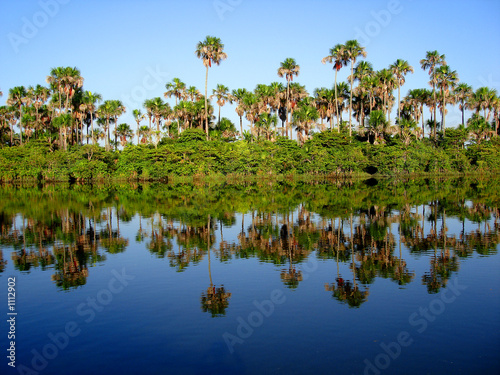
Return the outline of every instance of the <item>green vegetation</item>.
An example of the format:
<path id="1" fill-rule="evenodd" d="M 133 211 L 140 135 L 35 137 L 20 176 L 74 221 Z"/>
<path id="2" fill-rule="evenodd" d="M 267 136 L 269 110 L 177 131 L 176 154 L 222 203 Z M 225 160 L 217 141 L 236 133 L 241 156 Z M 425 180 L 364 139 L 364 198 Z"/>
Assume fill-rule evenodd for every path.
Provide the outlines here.
<path id="1" fill-rule="evenodd" d="M 103 100 L 102 95 L 83 90 L 84 79 L 76 67 L 54 67 L 46 79 L 49 86 L 20 86 L 9 89 L 7 105 L 0 107 L 0 181 L 34 180 L 55 181 L 111 179 L 161 180 L 181 176 L 246 176 L 307 175 L 338 176 L 377 172 L 384 175 L 424 173 L 496 173 L 500 172 L 499 123 L 500 101 L 495 90 L 485 87 L 476 89 L 459 81 L 458 73 L 447 66 L 445 55 L 429 50 L 419 66 L 428 72 L 432 89 L 412 89 L 401 99 L 401 90 L 406 76 L 415 70 L 406 60 L 398 59 L 387 68 L 376 71 L 370 62 L 356 60 L 367 57 L 366 51 L 355 39 L 336 45 L 322 61 L 332 63 L 336 74 L 333 88 L 316 88 L 312 97 L 303 85 L 292 81 L 301 72 L 297 61 L 290 57 L 281 62 L 276 74 L 287 83 L 257 84 L 254 91 L 241 88 L 231 90 L 220 83 L 209 97 L 207 86 L 209 68 L 228 58 L 220 38 L 208 36 L 197 44 L 195 53 L 205 66 L 205 94 L 201 94 L 196 87 L 187 85 L 178 78 L 166 83 L 165 99 L 174 98 L 176 102 L 170 104 L 159 97 L 144 100 L 144 113 L 139 109 L 130 109 L 137 125 L 119 124 L 119 119 L 127 110 L 120 100 Z M 458 105 L 462 113 L 462 122 L 453 128 L 445 128 L 447 106 Z M 225 103 L 235 104 L 240 121 L 239 132 L 229 119 L 220 116 Z M 346 82 L 337 82 L 337 72 L 348 65 L 351 73 Z M 398 117 L 393 123 L 390 116 L 396 104 Z M 475 111 L 466 122 L 464 114 L 466 110 Z M 243 131 L 243 116 L 248 120 L 248 131 Z M 424 107 L 428 108 L 431 118 L 424 120 Z M 218 113 L 215 117 L 211 99 L 218 105 Z M 104 151 L 99 145 L 100 139 L 104 145 Z M 442 119 L 438 123 L 438 109 Z M 148 125 L 140 124 L 147 119 Z"/>
<path id="2" fill-rule="evenodd" d="M 219 176 L 227 179 L 252 176 L 274 178 L 280 175 L 289 176 L 307 175 L 316 178 L 332 177 L 337 178 L 362 174 L 397 175 L 408 175 L 421 173 L 438 174 L 500 173 L 500 138 L 463 146 L 467 136 L 460 130 L 449 130 L 445 136 L 438 132 L 437 144 L 430 140 L 405 144 L 400 135 L 386 139 L 383 132 L 374 133 L 383 144 L 372 144 L 366 141 L 372 134 L 350 136 L 346 133 L 327 131 L 315 134 L 302 145 L 285 137 L 278 137 L 274 142 L 263 140 L 248 142 L 240 140 L 229 142 L 221 139 L 205 140 L 205 133 L 200 129 L 188 129 L 175 139 L 164 138 L 156 147 L 149 145 L 130 145 L 119 151 L 108 151 L 96 145 L 72 146 L 66 151 L 55 148 L 50 144 L 41 140 L 33 140 L 23 146 L 0 149 L 0 181 L 79 181 L 116 179 L 127 180 L 166 180 L 170 178 Z"/>

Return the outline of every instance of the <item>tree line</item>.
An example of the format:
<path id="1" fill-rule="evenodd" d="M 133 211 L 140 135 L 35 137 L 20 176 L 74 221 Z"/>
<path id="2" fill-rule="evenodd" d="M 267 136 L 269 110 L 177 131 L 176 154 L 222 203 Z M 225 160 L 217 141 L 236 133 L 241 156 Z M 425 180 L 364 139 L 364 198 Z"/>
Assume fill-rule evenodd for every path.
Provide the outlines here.
<path id="1" fill-rule="evenodd" d="M 32 139 L 40 139 L 62 150 L 75 145 L 96 144 L 103 139 L 106 151 L 133 143 L 158 145 L 163 138 L 177 138 L 185 129 L 196 128 L 204 130 L 207 139 L 214 138 L 252 141 L 262 139 L 274 141 L 281 137 L 292 139 L 292 130 L 296 131 L 297 142 L 302 145 L 314 134 L 328 130 L 356 136 L 375 144 L 385 144 L 389 138 L 395 137 L 407 144 L 424 139 L 428 127 L 427 138 L 436 141 L 439 133 L 446 137 L 446 123 L 447 105 L 458 105 L 463 117 L 457 128 L 465 131 L 471 142 L 480 143 L 498 135 L 500 102 L 496 90 L 486 87 L 475 89 L 465 83 L 459 83 L 458 73 L 447 65 L 445 54 L 430 50 L 420 62 L 420 67 L 429 72 L 429 88 L 411 89 L 401 98 L 401 91 L 407 75 L 415 70 L 406 60 L 398 59 L 389 67 L 376 71 L 370 62 L 363 60 L 368 54 L 356 39 L 335 45 L 322 60 L 324 64 L 331 63 L 335 74 L 332 88 L 323 87 L 315 89 L 311 95 L 302 84 L 292 81 L 300 74 L 300 67 L 294 58 L 287 58 L 278 66 L 277 75 L 285 79 L 285 83 L 258 84 L 253 91 L 242 88 L 230 89 L 221 83 L 208 95 L 208 73 L 213 64 L 219 65 L 227 56 L 220 38 L 209 36 L 198 43 L 194 52 L 206 68 L 204 96 L 196 87 L 186 85 L 179 77 L 166 84 L 164 96 L 145 100 L 142 108 L 130 109 L 136 122 L 135 129 L 129 124 L 118 122 L 127 109 L 120 100 L 103 100 L 102 95 L 83 89 L 84 78 L 77 67 L 58 67 L 52 69 L 46 79 L 48 86 L 19 86 L 9 89 L 6 105 L 0 107 L 0 137 L 2 146 L 22 145 Z M 231 121 L 221 115 L 221 108 L 228 103 L 234 103 L 239 120 L 239 132 Z M 337 82 L 337 74 L 344 66 L 351 70 L 346 82 Z M 396 104 L 397 118 L 391 122 L 391 112 Z M 466 123 L 465 109 L 474 112 Z M 243 130 L 243 118 L 247 119 L 249 131 Z M 425 107 L 430 113 L 425 121 Z M 215 117 L 215 103 L 219 112 Z M 166 102 L 173 97 L 175 103 Z"/>

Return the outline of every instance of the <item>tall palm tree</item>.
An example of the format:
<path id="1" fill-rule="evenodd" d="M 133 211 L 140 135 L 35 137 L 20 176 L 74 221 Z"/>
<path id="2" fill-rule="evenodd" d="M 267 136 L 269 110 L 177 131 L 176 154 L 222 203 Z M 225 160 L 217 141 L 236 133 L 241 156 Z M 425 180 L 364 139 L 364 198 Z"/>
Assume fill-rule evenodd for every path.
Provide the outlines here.
<path id="1" fill-rule="evenodd" d="M 244 104 L 243 100 L 245 96 L 248 92 L 247 90 L 243 88 L 238 88 L 240 89 L 234 89 L 232 92 L 231 97 L 232 95 L 232 100 L 236 102 L 237 106 L 235 110 L 238 115 L 240 119 L 240 135 L 242 138 L 243 134 L 242 123 L 242 118 L 244 114 L 245 110 L 244 109 Z"/>
<path id="2" fill-rule="evenodd" d="M 287 113 L 286 122 L 286 135 L 288 138 L 288 130 L 289 124 L 288 113 L 289 109 L 290 91 L 290 83 L 293 79 L 294 76 L 298 76 L 300 71 L 300 67 L 293 58 L 287 58 L 280 64 L 280 68 L 278 68 L 278 77 L 285 77 L 287 82 L 286 108 Z"/>
<path id="3" fill-rule="evenodd" d="M 398 59 L 388 67 L 391 70 L 395 77 L 398 89 L 398 121 L 401 117 L 400 110 L 400 101 L 401 103 L 400 94 L 400 90 L 401 86 L 405 83 L 405 75 L 409 73 L 413 73 L 414 71 L 413 67 L 409 65 L 409 64 L 406 60 Z"/>
<path id="4" fill-rule="evenodd" d="M 213 95 L 210 96 L 211 99 L 215 97 L 217 99 L 218 111 L 218 125 L 220 125 L 220 115 L 221 107 L 225 105 L 226 101 L 230 101 L 230 97 L 229 88 L 222 84 L 218 84 L 216 88 L 217 89 L 213 89 Z"/>
<path id="5" fill-rule="evenodd" d="M 352 136 L 352 97 L 353 91 L 354 69 L 354 65 L 359 57 L 366 57 L 366 52 L 364 48 L 360 46 L 359 42 L 356 40 L 350 40 L 346 42 L 344 50 L 344 60 L 351 63 L 350 88 L 349 113 L 349 135 Z"/>
<path id="6" fill-rule="evenodd" d="M 96 110 L 96 105 L 102 101 L 102 96 L 97 93 L 93 93 L 89 91 L 85 91 L 83 94 L 82 103 L 80 106 L 80 110 L 90 114 L 91 122 L 90 120 L 91 128 L 91 136 L 92 142 L 95 146 L 96 140 L 94 134 L 94 130 L 93 117 Z M 88 129 L 87 134 L 88 136 Z"/>
<path id="7" fill-rule="evenodd" d="M 22 109 L 24 104 L 25 98 L 27 94 L 26 90 L 24 86 L 17 86 L 9 90 L 9 95 L 7 100 L 7 104 L 18 108 L 19 114 L 19 123 L 18 123 L 20 130 L 20 144 L 23 144 L 22 132 L 23 134 L 22 121 L 23 113 Z"/>
<path id="8" fill-rule="evenodd" d="M 392 72 L 388 69 L 383 69 L 378 71 L 376 75 L 378 79 L 378 84 L 382 94 L 383 100 L 383 110 L 387 118 L 388 124 L 390 124 L 390 114 L 392 103 L 392 93 L 394 88 L 395 82 L 395 77 Z"/>
<path id="9" fill-rule="evenodd" d="M 424 70 L 429 70 L 428 73 L 431 79 L 429 83 L 433 89 L 432 95 L 434 102 L 434 106 L 433 104 L 434 110 L 434 126 L 433 133 L 436 138 L 436 113 L 437 107 L 436 88 L 435 71 L 438 66 L 446 65 L 445 54 L 441 55 L 436 51 L 427 51 L 425 58 L 420 61 L 421 68 Z"/>
<path id="10" fill-rule="evenodd" d="M 97 108 L 96 114 L 101 121 L 104 128 L 103 130 L 105 142 L 105 150 L 108 151 L 110 150 L 110 138 L 109 134 L 110 126 L 110 122 L 114 117 L 115 110 L 115 106 L 111 100 L 106 100 Z"/>
<path id="11" fill-rule="evenodd" d="M 124 106 L 120 100 L 113 100 L 111 101 L 112 105 L 112 116 L 114 120 L 115 128 L 114 132 L 114 136 L 115 152 L 117 149 L 117 132 L 116 132 L 118 124 L 118 119 L 122 114 L 126 112 L 126 107 Z"/>
<path id="12" fill-rule="evenodd" d="M 339 109 L 337 103 L 338 94 L 337 93 L 337 73 L 342 67 L 347 65 L 347 61 L 345 59 L 345 51 L 344 53 L 345 46 L 341 44 L 337 44 L 332 48 L 331 48 L 328 55 L 321 60 L 324 65 L 327 61 L 328 62 L 333 64 L 333 68 L 335 71 L 334 89 L 335 91 L 335 107 L 336 111 L 335 114 L 337 121 L 338 131 L 340 131 L 339 118 Z"/>
<path id="13" fill-rule="evenodd" d="M 458 75 L 456 71 L 452 71 L 448 65 L 439 66 L 435 71 L 436 78 L 435 76 L 436 85 L 441 91 L 442 103 L 441 107 L 442 115 L 442 121 L 443 137 L 445 134 L 445 119 L 447 99 L 450 90 L 455 88 L 459 80 Z"/>
<path id="14" fill-rule="evenodd" d="M 147 117 L 148 117 L 149 121 L 149 125 L 150 131 L 152 127 L 153 109 L 153 104 L 152 99 L 146 99 L 143 104 L 144 109 L 145 107 Z"/>
<path id="15" fill-rule="evenodd" d="M 50 90 L 47 88 L 38 84 L 37 84 L 33 91 L 34 104 L 36 112 L 36 125 L 39 130 L 41 128 L 40 109 L 47 101 L 50 95 Z"/>
<path id="16" fill-rule="evenodd" d="M 289 90 L 290 100 L 290 116 L 293 116 L 294 111 L 297 105 L 303 100 L 308 100 L 312 102 L 315 100 L 312 98 L 309 99 L 309 94 L 306 89 L 304 85 L 300 85 L 299 83 L 295 82 L 290 84 Z M 292 140 L 292 129 L 290 129 L 290 137 Z"/>
<path id="17" fill-rule="evenodd" d="M 207 97 L 208 73 L 209 67 L 211 67 L 213 63 L 219 65 L 221 61 L 227 58 L 227 54 L 223 52 L 224 46 L 219 38 L 212 36 L 207 36 L 203 42 L 198 42 L 195 53 L 198 58 L 202 59 L 203 64 L 206 68 L 205 87 L 205 124 L 206 136 L 208 140 L 208 108 Z"/>
<path id="18" fill-rule="evenodd" d="M 457 86 L 454 90 L 452 95 L 455 96 L 456 100 L 460 103 L 459 106 L 460 111 L 461 109 L 462 119 L 462 125 L 464 128 L 465 124 L 464 112 L 465 110 L 466 104 L 469 100 L 473 94 L 473 90 L 471 86 L 465 83 L 461 83 L 457 85 Z"/>
<path id="19" fill-rule="evenodd" d="M 145 117 L 144 113 L 143 115 L 140 109 L 134 109 L 132 113 L 137 124 L 137 143 L 139 146 L 140 142 L 140 123 Z"/>
<path id="20" fill-rule="evenodd" d="M 364 125 L 364 118 L 363 97 L 364 93 L 369 92 L 368 88 L 364 85 L 362 83 L 364 80 L 366 83 L 366 79 L 373 76 L 374 72 L 373 67 L 371 63 L 366 61 L 360 61 L 354 69 L 354 79 L 359 82 L 358 89 L 358 93 L 360 96 L 360 120 L 361 121 L 357 120 Z"/>
<path id="21" fill-rule="evenodd" d="M 169 98 L 173 96 L 175 97 L 175 105 L 177 105 L 178 101 L 179 100 L 183 99 L 186 92 L 186 86 L 184 82 L 183 82 L 178 78 L 173 78 L 172 82 L 167 83 L 165 86 L 167 90 L 164 94 L 165 98 Z"/>

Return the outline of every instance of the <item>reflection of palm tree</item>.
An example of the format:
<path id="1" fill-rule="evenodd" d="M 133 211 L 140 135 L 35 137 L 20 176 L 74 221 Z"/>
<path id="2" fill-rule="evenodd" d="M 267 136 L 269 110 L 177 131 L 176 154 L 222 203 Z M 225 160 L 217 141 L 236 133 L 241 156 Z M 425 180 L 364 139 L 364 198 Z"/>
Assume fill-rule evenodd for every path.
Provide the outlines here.
<path id="1" fill-rule="evenodd" d="M 359 307 L 362 303 L 366 302 L 369 291 L 367 290 L 361 290 L 356 283 L 356 272 L 354 256 L 354 238 L 352 216 L 351 212 L 350 219 L 351 238 L 350 236 L 351 249 L 353 280 L 352 284 L 349 280 L 345 280 L 340 276 L 338 264 L 338 250 L 337 253 L 337 274 L 336 283 L 328 284 L 325 285 L 325 290 L 328 291 L 333 292 L 332 297 L 343 303 L 347 303 L 351 307 Z M 340 232 L 340 218 L 339 220 L 339 234 Z"/>
<path id="2" fill-rule="evenodd" d="M 209 278 L 210 280 L 210 285 L 207 289 L 207 291 L 202 293 L 201 298 L 201 307 L 202 311 L 211 313 L 213 317 L 220 317 L 225 315 L 225 310 L 228 306 L 229 302 L 228 301 L 232 294 L 226 291 L 222 284 L 219 288 L 213 284 L 211 272 L 210 243 L 211 217 L 208 214 L 207 237 L 208 261 Z"/>

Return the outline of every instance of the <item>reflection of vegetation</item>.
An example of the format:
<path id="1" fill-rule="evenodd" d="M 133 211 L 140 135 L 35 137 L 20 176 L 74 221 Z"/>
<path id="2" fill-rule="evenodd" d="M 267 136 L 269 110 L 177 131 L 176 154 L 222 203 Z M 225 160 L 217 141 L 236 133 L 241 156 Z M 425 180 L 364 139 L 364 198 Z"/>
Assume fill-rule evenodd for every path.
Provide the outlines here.
<path id="1" fill-rule="evenodd" d="M 210 286 L 207 291 L 202 293 L 201 299 L 201 303 L 203 312 L 210 312 L 213 317 L 219 317 L 225 315 L 225 310 L 228 306 L 229 302 L 228 301 L 232 293 L 227 292 L 223 286 L 218 287 L 214 286 Z"/>
<path id="2" fill-rule="evenodd" d="M 368 297 L 368 287 L 377 278 L 388 278 L 403 287 L 415 280 L 415 273 L 408 267 L 406 248 L 411 257 L 429 256 L 430 261 L 428 271 L 419 277 L 431 293 L 439 291 L 459 268 L 460 259 L 477 253 L 485 257 L 496 253 L 500 242 L 498 180 L 486 180 L 459 178 L 450 180 L 379 180 L 376 184 L 357 180 L 296 182 L 281 180 L 274 183 L 265 180 L 251 183 L 236 182 L 224 184 L 135 184 L 91 186 L 86 185 L 19 187 L 5 185 L 0 187 L 0 247 L 12 249 L 13 267 L 24 272 L 37 268 L 55 270 L 54 279 L 58 287 L 66 289 L 84 285 L 91 266 L 105 260 L 105 253 L 120 255 L 128 246 L 130 240 L 120 232 L 120 223 L 138 219 L 137 242 L 144 241 L 145 248 L 177 271 L 182 271 L 208 257 L 224 263 L 234 259 L 255 258 L 278 266 L 283 284 L 290 288 L 298 288 L 303 278 L 300 265 L 314 252 L 319 259 L 333 259 L 349 267 L 352 276 L 345 282 L 337 271 L 337 281 L 328 287 L 335 297 L 353 306 L 359 306 Z M 203 294 L 216 313 L 225 309 L 216 306 L 215 302 L 231 295 L 224 289 L 218 297 L 218 287 L 211 284 L 209 288 L 212 292 Z M 241 228 L 235 242 L 227 241 L 224 231 L 241 219 Z M 461 233 L 448 234 L 447 222 L 450 218 L 463 224 Z M 0 273 L 7 263 L 0 257 Z"/>
<path id="3" fill-rule="evenodd" d="M 366 302 L 369 293 L 367 290 L 363 291 L 359 289 L 359 288 L 356 284 L 352 284 L 349 280 L 345 280 L 340 277 L 336 278 L 336 283 L 332 283 L 331 285 L 325 285 L 325 289 L 328 291 L 333 292 L 333 297 L 339 301 L 343 303 L 347 303 L 351 307 L 358 308 L 362 303 Z"/>
<path id="4" fill-rule="evenodd" d="M 225 315 L 225 310 L 229 304 L 229 298 L 231 297 L 231 293 L 227 292 L 222 284 L 219 288 L 213 284 L 211 272 L 210 243 L 212 224 L 210 215 L 208 215 L 208 221 L 205 232 L 207 238 L 208 260 L 208 267 L 209 273 L 210 285 L 207 289 L 207 291 L 202 293 L 201 300 L 201 307 L 203 312 L 207 312 L 210 311 L 212 317 L 220 317 Z"/>

